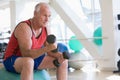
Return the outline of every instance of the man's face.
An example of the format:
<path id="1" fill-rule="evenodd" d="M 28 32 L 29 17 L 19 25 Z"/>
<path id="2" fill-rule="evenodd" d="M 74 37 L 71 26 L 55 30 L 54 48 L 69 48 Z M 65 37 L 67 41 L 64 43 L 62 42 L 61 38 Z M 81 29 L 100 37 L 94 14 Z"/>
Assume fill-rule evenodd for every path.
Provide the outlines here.
<path id="1" fill-rule="evenodd" d="M 51 15 L 51 13 L 49 9 L 50 8 L 44 7 L 42 7 L 38 13 L 37 12 L 36 16 L 38 23 L 38 25 L 42 26 L 40 27 L 46 26 L 48 22 Z"/>

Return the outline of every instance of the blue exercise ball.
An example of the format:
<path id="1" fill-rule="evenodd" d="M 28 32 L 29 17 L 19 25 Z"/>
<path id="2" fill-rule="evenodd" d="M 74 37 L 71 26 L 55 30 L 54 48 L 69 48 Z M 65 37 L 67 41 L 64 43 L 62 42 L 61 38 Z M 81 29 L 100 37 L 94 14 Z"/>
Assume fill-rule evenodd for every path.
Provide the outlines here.
<path id="1" fill-rule="evenodd" d="M 68 53 L 68 49 L 66 45 L 62 43 L 58 43 L 57 47 L 59 52 L 61 52 L 62 53 L 67 51 Z"/>
<path id="2" fill-rule="evenodd" d="M 20 74 L 12 73 L 5 70 L 5 68 L 0 68 L 0 80 L 20 80 Z M 51 80 L 50 77 L 50 76 L 46 70 L 37 70 L 35 71 L 34 72 L 34 80 Z"/>
<path id="3" fill-rule="evenodd" d="M 93 37 L 102 37 L 102 29 L 103 28 L 99 27 L 97 28 L 96 28 L 93 34 Z M 93 41 L 97 46 L 101 46 L 102 44 L 102 39 L 103 38 L 99 39 L 94 38 Z"/>
<path id="4" fill-rule="evenodd" d="M 69 44 L 70 49 L 74 50 L 76 54 L 77 53 L 80 52 L 83 48 L 83 46 L 80 41 L 75 37 L 77 36 L 72 36 L 70 39 L 68 44 Z"/>

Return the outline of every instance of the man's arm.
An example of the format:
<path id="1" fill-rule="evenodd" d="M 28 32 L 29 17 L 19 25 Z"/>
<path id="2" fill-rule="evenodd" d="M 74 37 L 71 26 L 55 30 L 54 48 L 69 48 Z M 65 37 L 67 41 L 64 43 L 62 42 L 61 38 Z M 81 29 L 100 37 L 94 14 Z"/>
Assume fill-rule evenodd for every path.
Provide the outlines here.
<path id="1" fill-rule="evenodd" d="M 20 23 L 15 30 L 15 34 L 14 32 L 16 38 L 17 38 L 20 49 L 22 56 L 36 58 L 40 56 L 41 55 L 46 52 L 50 52 L 51 50 L 55 49 L 55 46 L 50 44 L 49 43 L 46 47 L 39 49 L 31 49 L 32 45 L 32 39 L 31 41 L 32 33 L 31 28 L 25 23 Z"/>

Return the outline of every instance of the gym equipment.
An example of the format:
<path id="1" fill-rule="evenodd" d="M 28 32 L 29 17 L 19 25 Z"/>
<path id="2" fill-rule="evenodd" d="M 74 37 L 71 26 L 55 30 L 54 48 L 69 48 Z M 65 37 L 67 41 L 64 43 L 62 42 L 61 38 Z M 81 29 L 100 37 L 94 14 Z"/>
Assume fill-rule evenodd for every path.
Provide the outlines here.
<path id="1" fill-rule="evenodd" d="M 102 29 L 103 28 L 99 27 L 96 29 L 95 30 L 93 34 L 94 37 L 102 37 Z M 96 39 L 98 38 L 94 38 L 93 41 L 97 46 L 102 46 L 102 38 L 100 39 L 101 38 Z"/>
<path id="2" fill-rule="evenodd" d="M 3 42 L 5 43 L 0 43 L 0 52 L 4 52 L 7 46 L 7 43 Z"/>
<path id="3" fill-rule="evenodd" d="M 120 73 L 120 59 L 117 63 L 117 66 L 118 70 L 112 72 L 115 73 Z M 120 49 L 118 49 L 118 56 L 120 56 Z"/>
<path id="4" fill-rule="evenodd" d="M 56 39 L 56 37 L 52 34 L 50 35 L 48 35 L 46 41 L 50 44 L 51 44 L 55 43 Z M 69 55 L 68 51 L 63 51 L 63 56 L 65 59 L 69 59 L 70 57 L 70 53 Z M 59 67 L 60 65 L 60 64 L 56 58 L 53 62 L 56 67 Z M 54 50 L 51 51 L 54 53 L 58 52 L 58 47 L 59 46 L 60 47 L 60 43 L 59 45 L 57 45 L 57 48 Z M 60 49 L 59 47 L 59 51 Z"/>
<path id="5" fill-rule="evenodd" d="M 120 14 L 118 14 L 117 17 L 118 20 L 120 20 Z"/>
<path id="6" fill-rule="evenodd" d="M 51 44 L 55 43 L 56 39 L 56 37 L 55 36 L 51 34 L 52 35 L 48 35 L 46 41 L 50 44 Z M 57 52 L 57 48 L 54 50 L 52 50 L 53 53 Z"/>
<path id="7" fill-rule="evenodd" d="M 20 80 L 20 74 L 12 73 L 5 70 L 5 68 L 0 68 L 0 80 Z M 50 76 L 46 70 L 38 70 L 34 71 L 34 80 L 51 80 Z"/>
<path id="8" fill-rule="evenodd" d="M 4 43 L 0 43 L 0 63 L 4 62 L 3 61 L 4 53 L 7 46 L 7 43 L 3 42 Z"/>
<path id="9" fill-rule="evenodd" d="M 120 30 L 120 24 L 118 24 L 118 30 Z"/>
<path id="10" fill-rule="evenodd" d="M 72 36 L 70 39 L 68 44 L 69 44 L 70 49 L 74 50 L 76 54 L 77 53 L 80 52 L 83 48 L 83 46 L 80 41 L 75 37 L 77 36 Z"/>
<path id="11" fill-rule="evenodd" d="M 73 52 L 72 54 L 71 52 L 71 56 L 69 60 L 68 59 L 68 63 L 69 67 L 71 67 L 75 69 L 80 69 L 85 65 L 89 62 L 87 61 L 92 61 L 87 59 L 89 58 L 87 57 L 82 53 L 81 52 L 77 53 Z"/>
<path id="12" fill-rule="evenodd" d="M 70 58 L 70 54 L 66 51 L 64 52 L 63 53 L 63 58 L 65 59 L 69 59 Z M 56 58 L 53 62 L 56 67 L 59 67 L 60 65 L 60 64 Z"/>
<path id="13" fill-rule="evenodd" d="M 62 53 L 66 51 L 69 51 L 67 46 L 66 45 L 66 44 L 61 43 L 57 43 L 57 47 L 58 51 Z"/>
<path id="14" fill-rule="evenodd" d="M 60 64 L 56 58 L 54 61 L 53 59 L 53 64 L 57 67 L 61 66 L 60 65 Z"/>

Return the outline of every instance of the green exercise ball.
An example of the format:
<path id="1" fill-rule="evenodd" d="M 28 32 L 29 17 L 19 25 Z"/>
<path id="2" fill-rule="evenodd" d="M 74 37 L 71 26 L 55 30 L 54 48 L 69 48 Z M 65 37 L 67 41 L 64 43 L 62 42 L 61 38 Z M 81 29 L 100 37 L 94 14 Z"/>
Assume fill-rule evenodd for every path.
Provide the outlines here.
<path id="1" fill-rule="evenodd" d="M 20 80 L 20 74 L 12 73 L 5 70 L 5 68 L 0 68 L 0 80 Z M 50 77 L 50 76 L 46 70 L 36 70 L 38 71 L 34 71 L 34 80 L 51 80 Z"/>
<path id="2" fill-rule="evenodd" d="M 68 43 L 70 48 L 71 49 L 75 51 L 75 53 L 76 53 L 80 52 L 83 48 L 83 46 L 80 41 L 75 37 L 77 36 L 72 36 L 69 41 Z"/>
<path id="3" fill-rule="evenodd" d="M 99 28 L 95 29 L 93 36 L 94 37 L 98 37 L 102 37 L 102 28 L 101 27 L 97 27 Z M 93 41 L 97 46 L 101 46 L 102 44 L 102 39 L 96 39 L 94 38 Z"/>

